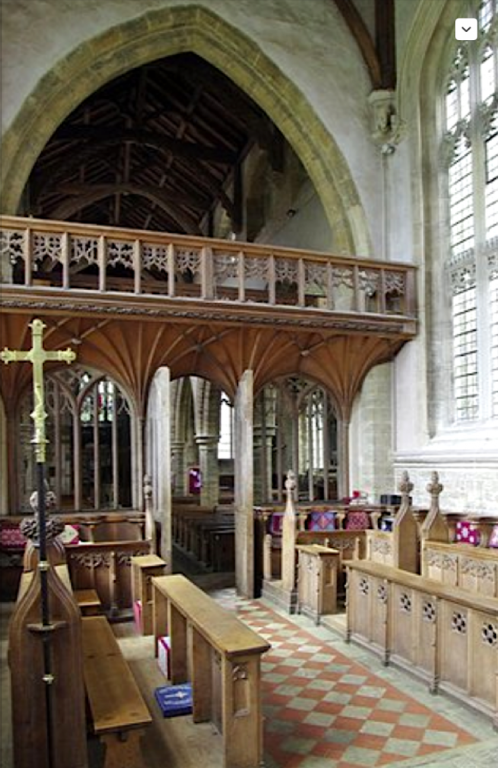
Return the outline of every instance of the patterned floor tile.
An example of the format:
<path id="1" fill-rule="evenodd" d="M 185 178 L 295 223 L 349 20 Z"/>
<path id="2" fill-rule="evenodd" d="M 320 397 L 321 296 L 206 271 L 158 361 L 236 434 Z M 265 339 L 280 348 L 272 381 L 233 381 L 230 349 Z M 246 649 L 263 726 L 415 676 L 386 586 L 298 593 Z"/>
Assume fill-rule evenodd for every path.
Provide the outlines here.
<path id="1" fill-rule="evenodd" d="M 362 657 L 360 662 L 351 660 L 325 639 L 318 640 L 311 632 L 274 612 L 263 603 L 238 600 L 233 608 L 241 619 L 270 642 L 272 648 L 265 654 L 262 665 L 262 691 L 264 718 L 265 768 L 377 768 L 384 765 L 402 765 L 413 758 L 422 759 L 432 754 L 439 756 L 449 749 L 476 742 L 472 735 L 441 715 L 435 713 L 393 685 L 371 672 L 366 665 L 368 657 Z"/>

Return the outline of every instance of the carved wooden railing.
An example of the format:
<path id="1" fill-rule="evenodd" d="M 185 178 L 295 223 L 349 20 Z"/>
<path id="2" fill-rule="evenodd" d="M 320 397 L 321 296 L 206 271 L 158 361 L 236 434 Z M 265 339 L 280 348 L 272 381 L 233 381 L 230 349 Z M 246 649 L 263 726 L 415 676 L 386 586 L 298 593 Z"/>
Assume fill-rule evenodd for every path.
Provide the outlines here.
<path id="1" fill-rule="evenodd" d="M 66 557 L 73 589 L 94 589 L 97 593 L 104 610 L 112 615 L 122 611 L 132 610 L 132 579 L 131 558 L 135 556 L 150 554 L 151 550 L 151 542 L 145 540 L 129 541 L 107 542 L 66 545 Z"/>
<path id="2" fill-rule="evenodd" d="M 491 718 L 498 728 L 498 688 L 496 682 L 496 665 L 498 641 L 498 599 L 450 586 L 398 569 L 365 560 L 358 560 L 346 564 L 348 568 L 347 611 L 347 638 L 363 645 L 380 656 L 385 664 L 392 663 L 405 669 L 427 682 L 432 693 L 447 692 Z"/>
<path id="3" fill-rule="evenodd" d="M 229 241 L 134 230 L 123 230 L 72 223 L 6 216 L 0 216 L 0 283 L 18 288 L 48 287 L 69 290 L 89 290 L 101 293 L 125 294 L 208 301 L 305 308 L 322 312 L 360 313 L 394 316 L 414 320 L 416 313 L 415 268 L 406 264 L 336 256 L 322 253 Z"/>

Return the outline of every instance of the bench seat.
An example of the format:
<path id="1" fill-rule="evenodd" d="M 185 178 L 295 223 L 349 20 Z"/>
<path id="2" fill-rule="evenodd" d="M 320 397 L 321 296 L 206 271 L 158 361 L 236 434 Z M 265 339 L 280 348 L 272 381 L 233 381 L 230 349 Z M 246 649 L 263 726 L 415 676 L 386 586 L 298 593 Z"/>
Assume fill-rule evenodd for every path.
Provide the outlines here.
<path id="1" fill-rule="evenodd" d="M 102 616 L 89 616 L 82 618 L 83 661 L 85 687 L 94 731 L 106 745 L 105 768 L 145 768 L 141 755 L 139 739 L 144 728 L 152 722 L 151 715 L 128 665 L 122 654 L 118 643 L 106 618 Z"/>

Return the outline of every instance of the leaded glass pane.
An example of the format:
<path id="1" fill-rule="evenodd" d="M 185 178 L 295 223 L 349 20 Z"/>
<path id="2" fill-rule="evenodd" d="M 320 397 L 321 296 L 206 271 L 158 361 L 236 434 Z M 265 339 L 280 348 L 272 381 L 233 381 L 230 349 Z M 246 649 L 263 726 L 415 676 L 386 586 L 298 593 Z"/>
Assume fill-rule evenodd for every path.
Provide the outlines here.
<path id="1" fill-rule="evenodd" d="M 449 171 L 450 219 L 450 238 L 452 251 L 456 254 L 469 250 L 474 246 L 474 220 L 473 197 L 472 160 L 471 151 L 463 137 L 457 147 L 456 157 Z"/>
<path id="2" fill-rule="evenodd" d="M 490 281 L 490 301 L 491 323 L 491 366 L 492 388 L 492 412 L 493 416 L 498 416 L 498 273 Z"/>
<path id="3" fill-rule="evenodd" d="M 471 288 L 458 294 L 453 297 L 453 341 L 454 369 L 454 382 L 456 415 L 459 420 L 465 420 L 476 418 L 478 414 L 478 381 L 477 358 L 477 319 L 476 288 Z"/>
<path id="4" fill-rule="evenodd" d="M 458 92 L 457 85 L 453 79 L 449 84 L 446 96 L 446 127 L 448 131 L 452 131 L 456 127 L 459 118 L 458 101 Z"/>
<path id="5" fill-rule="evenodd" d="M 486 32 L 490 28 L 491 22 L 493 18 L 494 8 L 494 4 L 493 0 L 483 0 L 480 5 L 479 10 L 479 27 L 481 31 Z"/>
<path id="6" fill-rule="evenodd" d="M 481 63 L 480 71 L 481 91 L 481 100 L 485 102 L 490 101 L 494 94 L 496 85 L 495 80 L 495 58 L 491 46 L 486 46 Z"/>

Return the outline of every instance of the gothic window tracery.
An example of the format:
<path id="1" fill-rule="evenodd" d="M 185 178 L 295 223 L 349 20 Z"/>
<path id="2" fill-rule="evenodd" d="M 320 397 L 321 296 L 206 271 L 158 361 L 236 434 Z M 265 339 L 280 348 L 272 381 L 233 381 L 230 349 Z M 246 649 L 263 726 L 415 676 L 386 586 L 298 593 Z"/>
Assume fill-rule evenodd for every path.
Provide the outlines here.
<path id="1" fill-rule="evenodd" d="M 448 203 L 449 245 L 446 266 L 451 287 L 452 355 L 454 422 L 484 421 L 498 416 L 498 272 L 492 268 L 498 252 L 498 58 L 497 51 L 498 29 L 497 0 L 483 0 L 478 9 L 479 31 L 478 40 L 460 44 L 453 57 L 446 81 L 444 96 L 444 156 L 446 160 Z"/>
<path id="2" fill-rule="evenodd" d="M 129 401 L 118 385 L 109 378 L 77 366 L 51 371 L 45 377 L 45 398 L 47 414 L 47 468 L 50 485 L 56 494 L 58 506 L 67 509 L 117 508 L 131 506 L 131 410 Z M 21 402 L 19 440 L 23 471 L 20 475 L 20 499 L 22 508 L 29 509 L 28 499 L 34 485 L 34 468 L 32 456 L 30 412 L 32 408 L 32 397 L 30 391 Z"/>

